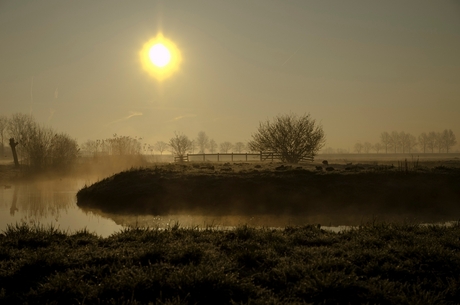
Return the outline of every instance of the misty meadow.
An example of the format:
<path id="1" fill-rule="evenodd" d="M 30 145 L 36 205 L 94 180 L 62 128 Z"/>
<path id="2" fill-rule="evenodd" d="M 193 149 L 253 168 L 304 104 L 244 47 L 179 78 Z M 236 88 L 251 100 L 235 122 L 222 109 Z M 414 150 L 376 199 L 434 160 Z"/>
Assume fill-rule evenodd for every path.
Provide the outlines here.
<path id="1" fill-rule="evenodd" d="M 459 271 L 460 169 L 459 123 L 460 103 L 460 4 L 454 1 L 308 1 L 234 0 L 230 1 L 100 0 L 96 1 L 0 0 L 0 304 L 458 304 L 460 299 Z"/>

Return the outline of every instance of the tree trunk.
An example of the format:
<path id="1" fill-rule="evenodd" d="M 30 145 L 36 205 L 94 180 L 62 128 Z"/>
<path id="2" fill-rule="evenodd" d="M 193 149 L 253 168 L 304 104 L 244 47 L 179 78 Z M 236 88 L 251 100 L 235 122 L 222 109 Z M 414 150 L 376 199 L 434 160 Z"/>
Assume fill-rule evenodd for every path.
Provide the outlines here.
<path id="1" fill-rule="evenodd" d="M 9 143 L 9 144 L 11 148 L 14 160 L 15 166 L 15 167 L 19 167 L 19 162 L 17 157 L 16 148 L 15 148 L 18 144 L 18 142 L 16 142 L 15 143 L 14 138 L 10 138 Z"/>

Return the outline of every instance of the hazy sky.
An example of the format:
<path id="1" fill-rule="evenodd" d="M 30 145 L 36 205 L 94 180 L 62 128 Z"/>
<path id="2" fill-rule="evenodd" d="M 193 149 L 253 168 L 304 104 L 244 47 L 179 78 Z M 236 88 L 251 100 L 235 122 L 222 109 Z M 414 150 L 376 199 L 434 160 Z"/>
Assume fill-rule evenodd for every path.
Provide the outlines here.
<path id="1" fill-rule="evenodd" d="M 145 142 L 152 144 L 159 140 L 168 141 L 177 131 L 195 139 L 199 131 L 204 131 L 217 142 L 250 140 L 260 122 L 283 113 L 308 113 L 324 126 L 328 147 L 352 149 L 356 141 L 378 142 L 381 131 L 402 131 L 414 133 L 452 129 L 460 142 L 460 1 L 388 0 L 384 1 L 234 0 L 169 1 L 115 0 L 19 0 L 0 0 L 0 114 L 32 113 L 37 121 L 69 134 L 81 143 L 88 139 L 110 138 L 114 134 L 143 137 Z M 143 44 L 159 32 L 175 43 L 182 53 L 182 63 L 178 72 L 160 83 L 141 68 L 139 53 Z"/>

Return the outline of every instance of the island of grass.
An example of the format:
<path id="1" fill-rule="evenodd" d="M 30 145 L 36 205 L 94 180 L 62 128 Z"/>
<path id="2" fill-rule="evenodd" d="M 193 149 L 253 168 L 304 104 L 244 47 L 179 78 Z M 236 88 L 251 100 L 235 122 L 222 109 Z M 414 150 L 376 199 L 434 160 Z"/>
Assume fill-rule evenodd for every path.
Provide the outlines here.
<path id="1" fill-rule="evenodd" d="M 459 277 L 460 271 L 460 227 L 458 223 L 447 226 L 405 224 L 371 223 L 358 228 L 336 233 L 322 230 L 315 226 L 287 227 L 281 230 L 259 229 L 243 226 L 230 230 L 183 228 L 177 225 L 164 229 L 126 229 L 107 238 L 101 238 L 85 230 L 70 234 L 51 228 L 46 229 L 21 225 L 11 226 L 0 234 L 0 304 L 457 304 L 460 299 Z"/>
<path id="2" fill-rule="evenodd" d="M 191 215 L 309 215 L 332 212 L 353 214 L 360 213 L 368 215 L 397 214 L 411 215 L 417 219 L 425 221 L 455 220 L 460 217 L 460 169 L 446 167 L 409 169 L 390 166 L 361 166 L 337 168 L 332 171 L 318 170 L 314 167 L 273 164 L 263 165 L 246 163 L 222 164 L 175 164 L 133 169 L 121 172 L 80 190 L 77 194 L 77 203 L 81 208 L 98 210 L 105 213 L 120 214 L 137 214 L 163 215 L 184 213 Z"/>

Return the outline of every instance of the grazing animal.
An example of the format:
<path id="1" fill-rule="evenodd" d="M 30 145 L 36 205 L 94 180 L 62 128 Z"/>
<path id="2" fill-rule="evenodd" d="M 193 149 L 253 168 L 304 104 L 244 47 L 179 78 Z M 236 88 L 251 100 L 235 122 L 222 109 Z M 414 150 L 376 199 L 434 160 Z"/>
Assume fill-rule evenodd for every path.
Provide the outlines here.
<path id="1" fill-rule="evenodd" d="M 316 166 L 316 170 L 322 170 L 323 169 L 322 166 Z"/>
<path id="2" fill-rule="evenodd" d="M 326 171 L 334 171 L 334 168 L 332 167 L 328 167 L 327 166 Z"/>
<path id="3" fill-rule="evenodd" d="M 328 165 L 328 161 L 327 160 L 323 160 L 322 163 L 324 165 Z"/>

